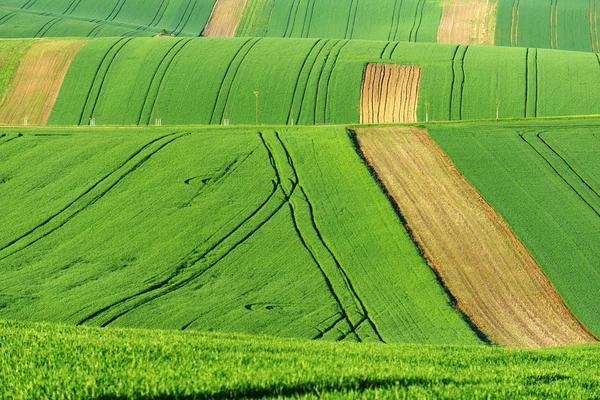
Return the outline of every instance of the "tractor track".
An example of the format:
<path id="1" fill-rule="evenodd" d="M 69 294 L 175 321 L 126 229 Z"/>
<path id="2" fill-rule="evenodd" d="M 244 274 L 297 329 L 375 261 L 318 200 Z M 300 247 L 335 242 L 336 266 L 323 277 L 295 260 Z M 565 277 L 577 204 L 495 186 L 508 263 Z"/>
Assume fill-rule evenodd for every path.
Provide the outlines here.
<path id="1" fill-rule="evenodd" d="M 287 161 L 292 170 L 296 184 L 308 208 L 312 228 L 316 234 L 321 245 L 326 251 L 334 262 L 337 270 L 343 277 L 345 285 L 354 298 L 360 306 L 362 317 L 368 321 L 380 341 L 384 341 L 373 321 L 371 319 L 363 301 L 358 294 L 347 272 L 342 266 L 330 247 L 326 242 L 322 233 L 317 224 L 314 212 L 314 208 L 307 194 L 301 185 L 299 176 L 292 157 L 289 151 L 283 142 L 278 132 L 275 132 L 275 136 L 286 155 Z M 297 219 L 294 224 L 297 232 L 301 232 L 298 226 Z M 307 249 L 316 260 L 315 256 L 307 246 L 305 246 Z M 306 244 L 306 240 L 301 236 L 302 243 Z M 289 202 L 291 210 L 293 208 L 293 204 Z M 322 264 L 318 263 L 319 267 Z"/>
<path id="2" fill-rule="evenodd" d="M 524 136 L 528 133 L 519 133 L 519 137 L 526 143 L 547 163 L 557 176 L 559 176 L 577 195 L 596 215 L 596 216 L 600 218 L 600 210 L 598 209 L 575 187 L 576 183 L 570 182 L 568 178 L 564 174 L 559 171 L 559 167 L 555 165 L 532 143 Z M 583 185 L 591 191 L 594 195 L 600 199 L 600 197 L 595 189 L 588 184 L 564 159 L 561 155 L 554 151 L 541 136 L 545 132 L 541 132 L 533 135 L 541 142 L 541 144 L 559 158 L 567 169 L 580 180 Z"/>
<path id="3" fill-rule="evenodd" d="M 27 248 L 61 228 L 78 215 L 100 200 L 124 179 L 136 170 L 161 150 L 175 141 L 190 134 L 189 133 L 181 134 L 176 132 L 162 136 L 149 142 L 139 149 L 118 166 L 117 168 L 110 172 L 61 209 L 28 231 L 4 245 L 0 249 L 0 261 L 1 261 Z M 24 241 L 46 227 L 45 232 L 40 232 L 36 237 L 28 241 L 16 249 L 4 255 L 1 254 Z M 148 154 L 143 154 L 144 150 L 148 149 L 155 144 L 158 146 L 154 149 L 150 150 Z M 104 182 L 108 182 L 112 177 L 114 181 L 109 183 L 106 188 L 100 188 Z M 119 170 L 126 169 L 122 174 L 118 175 Z M 47 226 L 53 222 L 55 226 Z M 133 164 L 127 168 L 127 164 Z"/>
<path id="4" fill-rule="evenodd" d="M 224 258 L 242 244 L 267 223 L 281 210 L 288 200 L 285 192 L 281 189 L 282 185 L 280 176 L 276 174 L 271 191 L 259 206 L 255 209 L 234 228 L 199 254 L 198 250 L 206 243 L 201 243 L 178 262 L 174 272 L 161 281 L 98 310 L 81 320 L 78 325 L 87 323 L 118 307 L 125 306 L 133 300 L 134 304 L 111 316 L 99 325 L 103 327 L 107 326 L 113 322 L 143 305 L 169 294 L 190 284 L 212 269 Z M 189 276 L 173 284 L 173 281 L 208 257 L 230 238 L 251 223 L 256 224 L 246 232 L 241 232 L 242 238 L 237 240 L 205 267 L 195 272 L 191 272 Z M 271 204 L 280 190 L 284 196 L 265 217 L 257 222 L 253 221 L 264 210 Z M 275 162 L 268 148 L 267 149 L 271 166 Z M 151 294 L 144 298 L 138 299 L 146 294 Z"/>
<path id="5" fill-rule="evenodd" d="M 163 58 L 159 63 L 153 74 L 146 93 L 139 116 L 137 124 L 140 125 L 145 111 L 147 111 L 147 118 L 144 124 L 149 125 L 164 80 L 173 62 L 184 48 L 193 40 L 191 39 L 183 39 L 179 40 L 168 50 Z M 156 85 L 156 90 L 151 96 L 149 92 L 151 92 L 158 74 L 164 64 L 165 66 Z M 151 103 L 148 110 L 146 110 L 149 99 Z M 181 46 L 175 50 L 175 49 L 180 43 Z M 172 56 L 169 55 L 173 52 Z"/>

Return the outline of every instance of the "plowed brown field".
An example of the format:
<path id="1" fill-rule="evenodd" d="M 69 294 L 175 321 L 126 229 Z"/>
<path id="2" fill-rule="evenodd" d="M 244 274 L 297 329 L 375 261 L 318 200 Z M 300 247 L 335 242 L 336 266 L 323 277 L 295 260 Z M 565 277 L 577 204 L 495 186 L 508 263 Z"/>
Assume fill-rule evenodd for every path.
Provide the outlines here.
<path id="1" fill-rule="evenodd" d="M 429 137 L 425 129 L 409 128 L 374 128 L 357 130 L 358 139 L 365 157 L 398 205 L 416 242 L 420 247 L 429 263 L 456 299 L 458 309 L 467 315 L 494 343 L 511 347 L 547 347 L 596 341 L 595 337 L 579 323 L 528 252 L 503 220 L 462 176 L 443 152 Z"/>
<path id="2" fill-rule="evenodd" d="M 418 96 L 421 77 L 421 67 L 389 64 L 368 64 L 365 69 L 361 91 L 361 99 L 360 120 L 362 124 L 385 123 L 408 123 L 417 121 L 417 114 Z"/>
<path id="3" fill-rule="evenodd" d="M 448 0 L 443 5 L 442 17 L 438 28 L 437 37 L 438 43 L 457 44 L 480 44 L 493 45 L 495 37 L 495 29 L 497 4 L 495 0 Z"/>
<path id="4" fill-rule="evenodd" d="M 241 15 L 247 0 L 217 0 L 214 6 L 207 24 L 203 31 L 202 36 L 233 37 L 235 33 L 240 20 Z"/>
<path id="5" fill-rule="evenodd" d="M 26 117 L 29 125 L 45 125 L 47 121 L 57 97 L 65 75 L 72 60 L 79 50 L 86 42 L 79 40 L 47 40 L 43 39 L 34 44 L 23 57 L 12 83 L 0 107 L 0 124 L 23 125 Z"/>

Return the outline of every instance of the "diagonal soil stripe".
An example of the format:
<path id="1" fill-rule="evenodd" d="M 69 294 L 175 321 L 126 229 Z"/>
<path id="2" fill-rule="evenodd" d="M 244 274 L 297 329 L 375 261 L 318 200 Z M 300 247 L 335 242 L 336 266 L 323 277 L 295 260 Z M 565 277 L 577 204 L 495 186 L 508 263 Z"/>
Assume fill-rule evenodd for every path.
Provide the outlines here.
<path id="1" fill-rule="evenodd" d="M 207 24 L 202 32 L 202 36 L 232 37 L 234 36 L 241 18 L 242 12 L 246 4 L 246 0 L 217 0 L 212 11 Z"/>
<path id="2" fill-rule="evenodd" d="M 78 40 L 40 40 L 35 43 L 24 56 L 22 60 L 6 97 L 0 107 L 0 123 L 16 125 L 24 123 L 26 117 L 29 125 L 45 125 L 56 100 L 65 75 L 73 58 L 86 42 Z"/>
<path id="3" fill-rule="evenodd" d="M 591 342 L 597 340 L 574 316 L 528 252 L 504 221 L 461 175 L 443 152 L 429 137 L 425 129 L 409 128 L 375 128 L 357 130 L 359 142 L 367 161 L 373 168 L 399 207 L 416 242 L 422 250 L 429 264 L 437 273 L 456 299 L 459 310 L 464 313 L 495 343 L 511 347 L 546 347 Z"/>

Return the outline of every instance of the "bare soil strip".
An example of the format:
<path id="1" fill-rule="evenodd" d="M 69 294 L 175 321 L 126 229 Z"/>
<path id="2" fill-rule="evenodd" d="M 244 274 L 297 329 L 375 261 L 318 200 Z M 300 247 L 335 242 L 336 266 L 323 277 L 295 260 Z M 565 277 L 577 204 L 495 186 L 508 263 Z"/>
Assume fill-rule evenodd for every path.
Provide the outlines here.
<path id="1" fill-rule="evenodd" d="M 239 24 L 242 12 L 246 4 L 246 0 L 217 0 L 214 6 L 207 24 L 203 31 L 202 36 L 233 37 Z"/>
<path id="2" fill-rule="evenodd" d="M 495 343 L 510 347 L 548 347 L 598 341 L 574 316 L 528 252 L 504 221 L 462 176 L 443 152 L 429 137 L 425 129 L 409 128 L 373 128 L 357 130 L 359 143 L 367 161 L 374 169 L 401 211 L 416 243 L 421 249 L 429 264 L 456 299 L 458 309 L 465 314 Z"/>
<path id="3" fill-rule="evenodd" d="M 368 64 L 365 69 L 361 91 L 361 101 L 360 120 L 361 124 L 392 123 L 402 123 L 417 122 L 417 114 L 418 96 L 422 70 L 420 66 L 411 66 L 387 64 Z"/>
<path id="4" fill-rule="evenodd" d="M 23 125 L 26 118 L 29 125 L 45 125 L 50 115 L 66 73 L 72 60 L 79 50 L 87 42 L 80 40 L 49 40 L 43 39 L 36 42 L 23 57 L 15 76 L 0 108 L 0 124 L 15 125 Z"/>
<path id="5" fill-rule="evenodd" d="M 476 44 L 493 45 L 495 40 L 495 33 L 497 6 L 497 0 L 446 0 L 443 5 L 442 17 L 438 28 L 437 37 L 438 43 L 457 44 Z"/>

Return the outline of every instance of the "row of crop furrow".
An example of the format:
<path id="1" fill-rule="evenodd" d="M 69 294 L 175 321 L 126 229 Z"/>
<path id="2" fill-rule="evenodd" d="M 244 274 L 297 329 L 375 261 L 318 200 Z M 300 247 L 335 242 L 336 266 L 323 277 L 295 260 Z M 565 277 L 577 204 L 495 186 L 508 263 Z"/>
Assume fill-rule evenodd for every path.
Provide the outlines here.
<path id="1" fill-rule="evenodd" d="M 297 121 L 302 124 L 316 124 L 317 120 L 317 110 L 319 87 L 323 79 L 323 72 L 327 62 L 333 52 L 339 44 L 341 40 L 333 40 L 328 42 L 318 53 L 305 85 L 299 105 Z"/>
<path id="2" fill-rule="evenodd" d="M 35 38 L 40 38 L 45 36 L 49 30 L 61 20 L 60 18 L 54 18 L 52 19 L 51 19 L 43 25 L 42 26 L 33 36 Z"/>
<path id="3" fill-rule="evenodd" d="M 549 35 L 549 39 L 550 47 L 554 49 L 558 49 L 558 3 L 557 5 L 558 0 L 550 0 L 550 14 Z"/>
<path id="4" fill-rule="evenodd" d="M 289 183 L 283 180 L 276 166 L 274 158 L 260 133 L 259 135 L 265 148 L 271 165 L 275 173 L 270 192 L 263 201 L 232 229 L 220 236 L 212 235 L 219 238 L 211 243 L 204 242 L 197 246 L 171 268 L 172 272 L 166 277 L 160 281 L 98 310 L 81 320 L 79 324 L 95 323 L 106 327 L 120 318 L 153 301 L 196 282 L 207 273 L 217 267 L 222 260 L 234 250 L 243 244 L 274 217 L 287 203 L 288 199 L 287 192 L 282 188 Z M 182 329 L 189 327 L 194 321 L 184 324 Z M 291 194 L 296 189 L 292 183 Z"/>
<path id="5" fill-rule="evenodd" d="M 11 12 L 0 18 L 0 25 L 20 14 L 27 14 L 58 19 L 62 21 L 78 21 L 114 27 L 136 29 L 130 32 L 140 31 L 138 30 L 145 31 L 150 27 L 146 26 L 142 27 L 128 23 L 111 20 L 111 21 L 104 19 L 93 19 L 71 14 L 58 14 L 49 12 L 45 12 L 27 9 L 20 10 Z"/>
<path id="6" fill-rule="evenodd" d="M 145 125 L 151 124 L 150 123 L 164 79 L 172 63 L 184 48 L 190 43 L 192 39 L 183 39 L 177 41 L 167 52 L 156 68 L 153 74 L 144 98 L 137 122 L 138 125 L 146 124 Z"/>
<path id="7" fill-rule="evenodd" d="M 307 38 L 309 35 L 312 23 L 312 21 L 317 0 L 308 0 L 308 2 L 302 29 L 301 37 Z"/>
<path id="8" fill-rule="evenodd" d="M 526 70 L 525 75 L 526 79 L 525 84 L 525 100 L 524 115 L 526 118 L 537 117 L 538 109 L 538 88 L 539 84 L 538 51 L 537 49 L 528 49 L 526 51 Z"/>
<path id="9" fill-rule="evenodd" d="M 539 133 L 523 133 L 519 134 L 522 140 L 528 144 L 551 168 L 578 196 L 599 218 L 600 216 L 600 196 L 594 187 L 588 184 L 586 181 L 566 159 L 552 146 L 542 137 L 544 132 Z"/>
<path id="10" fill-rule="evenodd" d="M 329 95 L 331 80 L 340 54 L 349 41 L 345 41 L 338 41 L 330 53 L 326 57 L 323 68 L 319 77 L 317 85 L 317 90 L 315 98 L 315 103 L 314 124 L 327 124 Z"/>
<path id="11" fill-rule="evenodd" d="M 292 124 L 299 122 L 299 115 L 301 111 L 309 80 L 317 59 L 321 52 L 330 40 L 326 39 L 318 39 L 313 45 L 304 59 L 298 74 L 291 98 L 290 111 L 289 111 L 287 123 Z"/>
<path id="12" fill-rule="evenodd" d="M 14 134 L 10 135 L 4 134 L 0 135 L 0 146 L 8 143 L 19 138 L 23 137 L 23 134 L 17 133 L 19 134 Z"/>
<path id="13" fill-rule="evenodd" d="M 518 46 L 519 24 L 520 0 L 513 0 L 513 3 L 511 13 L 510 41 L 510 46 L 514 47 Z"/>
<path id="14" fill-rule="evenodd" d="M 119 15 L 123 8 L 125 3 L 128 0 L 118 0 L 108 16 L 104 19 L 108 21 L 113 21 Z"/>
<path id="15" fill-rule="evenodd" d="M 398 30 L 400 26 L 400 21 L 401 11 L 403 3 L 403 0 L 394 0 L 394 7 L 392 15 L 392 19 L 390 29 L 388 36 L 388 41 L 396 41 L 398 36 Z"/>
<path id="16" fill-rule="evenodd" d="M 63 14 L 67 15 L 72 14 L 75 10 L 81 3 L 82 0 L 73 0 L 69 5 L 67 8 L 63 13 Z"/>
<path id="17" fill-rule="evenodd" d="M 78 215 L 100 200 L 124 179 L 154 156 L 158 152 L 176 140 L 187 134 L 172 133 L 153 140 L 142 147 L 130 156 L 116 168 L 104 176 L 62 208 L 34 227 L 0 247 L 0 261 L 20 252 L 52 234 L 61 228 Z"/>
<path id="18" fill-rule="evenodd" d="M 344 38 L 347 39 L 352 39 L 354 31 L 357 18 L 358 11 L 358 4 L 360 0 L 351 0 L 351 2 L 347 19 L 347 23 Z"/>
<path id="19" fill-rule="evenodd" d="M 291 154 L 283 142 L 279 134 L 275 131 L 275 141 L 270 145 L 276 160 L 286 157 L 287 167 L 291 169 L 297 189 L 295 195 L 288 193 L 291 216 L 297 233 L 304 246 L 320 269 L 329 287 L 332 294 L 336 299 L 343 315 L 345 315 L 352 332 L 358 340 L 363 340 L 356 331 L 363 322 L 368 321 L 374 335 L 378 340 L 384 341 L 370 316 L 364 302 L 358 294 L 349 276 L 332 250 L 325 240 L 317 224 L 314 208 L 307 194 L 302 185 Z M 276 154 L 282 150 L 284 154 Z M 279 165 L 285 163 L 279 161 Z M 279 148 L 278 152 L 273 150 Z"/>
<path id="20" fill-rule="evenodd" d="M 148 25 L 146 26 L 149 27 L 156 27 L 162 20 L 166 11 L 170 3 L 170 0 L 162 0 L 161 4 L 159 6 L 155 15 Z"/>
<path id="21" fill-rule="evenodd" d="M 188 24 L 195 9 L 199 0 L 189 0 L 189 1 L 183 14 L 175 28 L 172 31 L 175 36 L 178 36 L 185 28 Z"/>
<path id="22" fill-rule="evenodd" d="M 292 2 L 290 10 L 289 17 L 286 23 L 286 29 L 285 29 L 283 37 L 291 37 L 293 33 L 296 22 L 298 11 L 300 4 L 301 0 L 292 0 Z"/>
<path id="23" fill-rule="evenodd" d="M 37 1 L 38 0 L 29 0 L 20 8 L 23 9 L 28 9 L 32 7 Z"/>
<path id="24" fill-rule="evenodd" d="M 463 94 L 466 77 L 465 76 L 465 59 L 470 46 L 467 45 L 461 45 L 457 46 L 452 59 L 452 76 L 450 92 L 449 115 L 449 120 L 463 120 Z"/>
<path id="25" fill-rule="evenodd" d="M 414 42 L 418 41 L 418 35 L 422 22 L 426 0 L 418 0 L 415 10 L 414 18 L 413 20 L 413 24 L 410 31 L 408 39 L 409 42 Z"/>
<path id="26" fill-rule="evenodd" d="M 103 57 L 96 71 L 89 88 L 88 93 L 80 114 L 79 125 L 87 124 L 87 118 L 94 118 L 94 113 L 103 87 L 107 76 L 112 65 L 116 57 L 131 39 L 118 39 L 108 50 Z"/>
<path id="27" fill-rule="evenodd" d="M 227 68 L 220 84 L 218 93 L 211 113 L 210 124 L 221 124 L 226 117 L 229 100 L 234 83 L 239 70 L 245 59 L 254 46 L 261 40 L 258 38 L 246 40 L 235 54 L 232 59 Z"/>
<path id="28" fill-rule="evenodd" d="M 597 0 L 590 0 L 589 8 L 590 8 L 589 14 L 590 24 L 590 37 L 592 53 L 593 52 L 597 53 L 600 52 L 600 42 L 598 30 L 597 4 Z"/>

